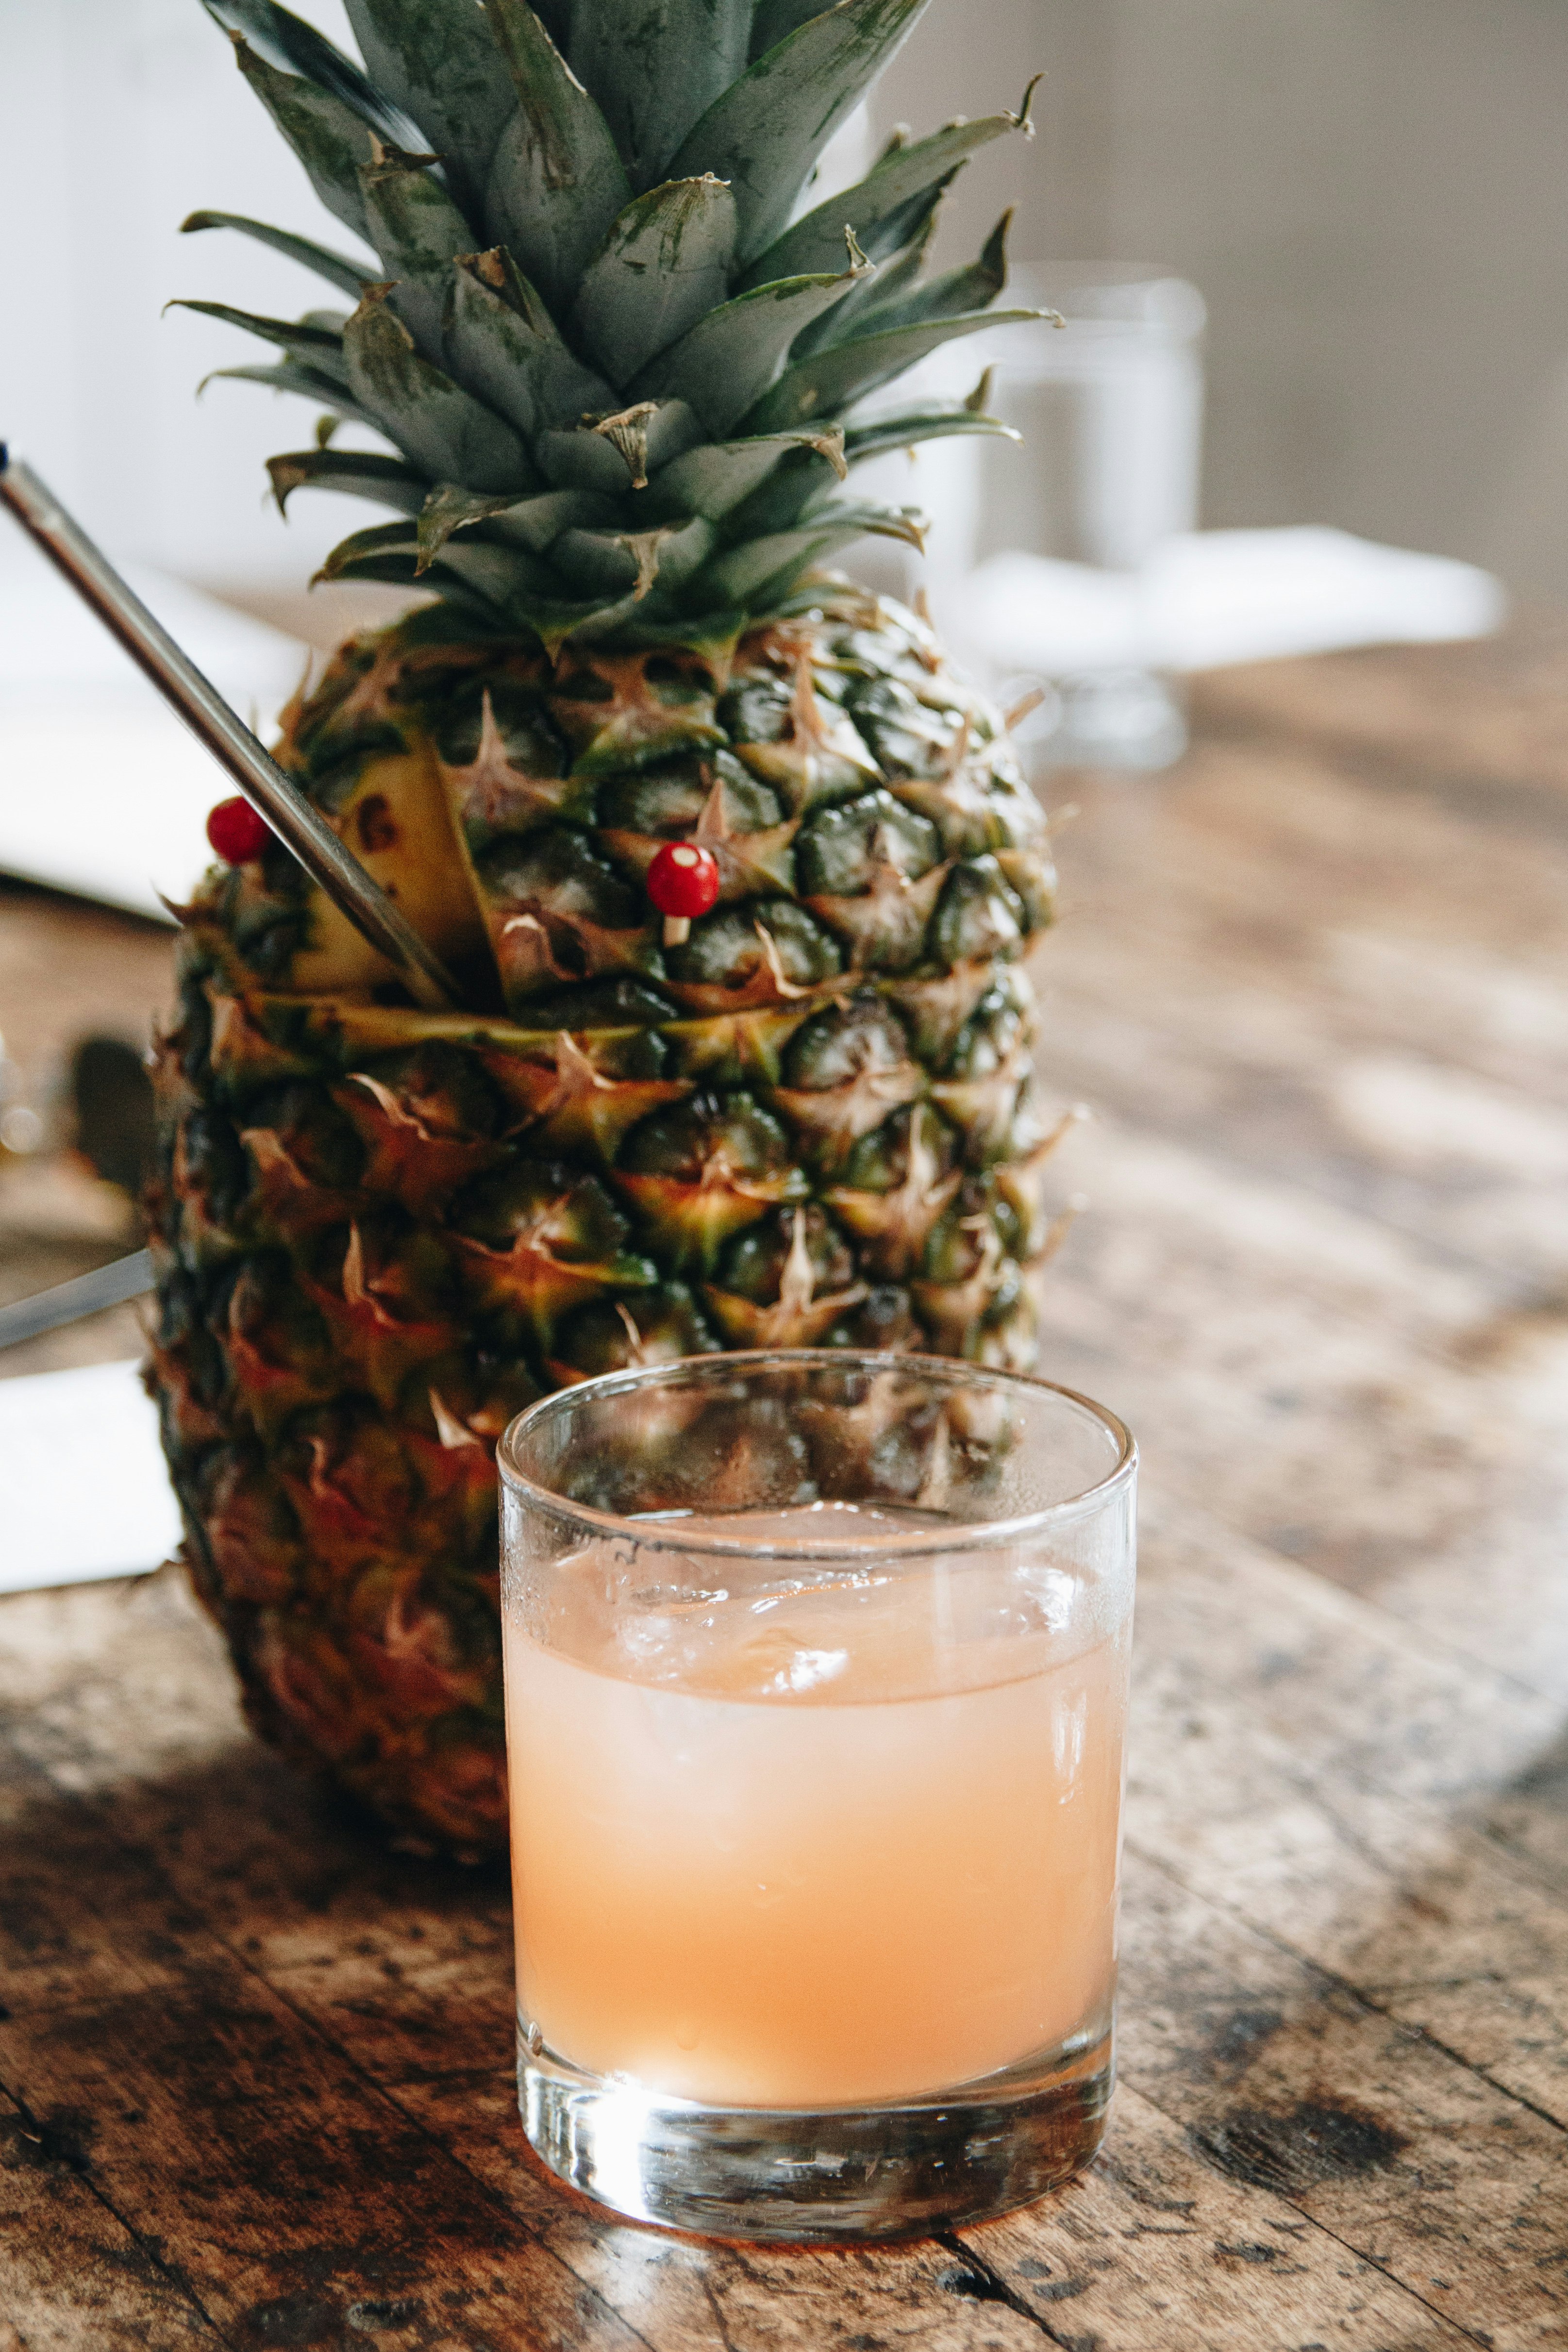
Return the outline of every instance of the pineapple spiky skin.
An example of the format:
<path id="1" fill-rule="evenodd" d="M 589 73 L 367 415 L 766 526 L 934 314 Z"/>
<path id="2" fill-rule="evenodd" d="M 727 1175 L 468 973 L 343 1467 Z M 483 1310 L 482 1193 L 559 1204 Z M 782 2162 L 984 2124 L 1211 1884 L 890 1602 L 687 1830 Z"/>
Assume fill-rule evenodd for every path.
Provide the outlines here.
<path id="1" fill-rule="evenodd" d="M 1046 1225 L 1023 950 L 1051 911 L 1045 826 L 993 710 L 951 673 L 921 621 L 821 575 L 828 555 L 868 531 L 919 545 L 919 515 L 839 494 L 860 460 L 949 435 L 1003 435 L 980 383 L 968 401 L 889 395 L 901 373 L 949 341 L 1038 313 L 1004 310 L 1005 220 L 969 266 L 925 273 L 942 191 L 989 141 L 1029 134 L 1028 107 L 893 141 L 857 187 L 812 198 L 822 147 L 913 27 L 928 0 L 666 0 L 624 11 L 599 0 L 345 0 L 363 68 L 274 0 L 203 0 L 353 254 L 230 213 L 195 213 L 184 226 L 250 236 L 323 279 L 352 305 L 286 320 L 195 303 L 277 349 L 269 364 L 223 371 L 312 401 L 317 442 L 270 461 L 279 507 L 302 489 L 367 499 L 395 516 L 339 545 L 325 573 L 425 589 L 436 602 L 347 647 L 285 717 L 279 760 L 455 977 L 463 1012 L 429 1014 L 279 845 L 205 884 L 184 919 L 178 1023 L 160 1052 L 163 1159 L 152 1206 L 162 1306 L 152 1368 L 196 1584 L 226 1629 L 258 1728 L 335 1773 L 406 1832 L 473 1852 L 499 1843 L 504 1821 L 493 1446 L 510 1416 L 546 1388 L 626 1365 L 726 1347 L 853 1344 L 1027 1365 Z M 648 899 L 648 869 L 672 842 L 700 844 L 720 885 L 710 912 L 665 921 Z"/>
<path id="2" fill-rule="evenodd" d="M 586 651 L 568 664 L 458 628 L 439 605 L 348 646 L 288 716 L 279 757 L 406 905 L 489 1010 L 456 1015 L 418 1012 L 279 848 L 208 881 L 184 917 L 178 1023 L 159 1053 L 163 1155 L 153 1205 L 162 1313 L 152 1368 L 197 1588 L 227 1633 L 257 1728 L 301 1759 L 325 1765 L 402 1831 L 468 1852 L 496 1845 L 504 1831 L 494 1446 L 510 1416 L 548 1388 L 623 1366 L 728 1347 L 838 1344 L 932 1350 L 1025 1368 L 1033 1356 L 1032 1274 L 1047 1243 L 1038 1179 L 1050 1141 L 1033 1097 L 1031 992 L 1017 959 L 1049 913 L 1052 881 L 1043 820 L 993 710 L 949 671 L 920 620 L 854 591 L 825 587 L 810 611 L 752 629 L 726 663 L 687 653 Z M 709 841 L 723 875 L 719 905 L 668 947 L 641 878 L 662 839 Z"/>

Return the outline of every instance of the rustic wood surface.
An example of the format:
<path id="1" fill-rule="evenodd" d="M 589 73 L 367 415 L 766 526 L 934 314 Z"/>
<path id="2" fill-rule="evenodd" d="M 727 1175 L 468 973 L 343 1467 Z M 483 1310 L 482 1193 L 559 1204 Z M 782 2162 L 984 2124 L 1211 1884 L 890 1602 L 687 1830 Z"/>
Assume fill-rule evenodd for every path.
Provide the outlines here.
<path id="1" fill-rule="evenodd" d="M 1003 2222 L 875 2253 L 716 2248 L 613 2221 L 556 2187 L 525 2156 L 512 2103 L 506 1886 L 389 1852 L 245 1738 L 217 1646 L 172 1575 L 10 1599 L 0 1618 L 0 2352 L 181 2347 L 590 2347 L 590 2352 L 1399 2352 L 1568 2344 L 1568 633 L 1542 621 L 1489 646 L 1259 666 L 1201 682 L 1194 751 L 1167 778 L 1071 781 L 1082 814 L 1061 836 L 1068 912 L 1042 958 L 1050 1085 L 1095 1107 L 1064 1177 L 1092 1202 L 1051 1277 L 1047 1369 L 1124 1410 L 1145 1445 L 1144 1534 L 1124 1918 L 1120 2092 L 1103 2155 L 1070 2189 Z M 0 898 L 0 1021 L 40 1089 L 74 1024 L 132 1025 L 161 989 L 162 943 L 140 927 L 18 893 Z M 113 1247 L 94 1192 L 0 1169 L 0 1296 Z M 131 1349 L 126 1316 L 4 1360 L 5 1373 Z"/>

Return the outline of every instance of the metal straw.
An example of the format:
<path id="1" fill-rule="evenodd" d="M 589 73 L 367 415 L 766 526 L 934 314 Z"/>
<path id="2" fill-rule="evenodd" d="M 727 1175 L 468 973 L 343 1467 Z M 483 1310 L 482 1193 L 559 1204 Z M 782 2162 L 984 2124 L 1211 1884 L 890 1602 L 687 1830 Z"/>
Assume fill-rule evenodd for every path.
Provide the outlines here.
<path id="1" fill-rule="evenodd" d="M 155 1280 L 151 1253 L 144 1248 L 41 1293 L 0 1308 L 0 1350 L 76 1322 L 152 1291 Z"/>
<path id="2" fill-rule="evenodd" d="M 0 498 L 12 512 L 359 933 L 396 967 L 418 1003 L 447 1010 L 460 1003 L 458 988 L 442 962 L 204 675 L 199 671 L 30 468 L 0 446 Z"/>

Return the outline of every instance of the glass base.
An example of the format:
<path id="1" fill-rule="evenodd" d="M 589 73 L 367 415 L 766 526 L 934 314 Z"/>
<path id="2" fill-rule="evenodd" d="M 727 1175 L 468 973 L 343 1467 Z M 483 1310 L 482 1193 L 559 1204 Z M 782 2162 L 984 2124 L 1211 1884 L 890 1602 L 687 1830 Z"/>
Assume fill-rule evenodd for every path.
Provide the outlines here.
<path id="1" fill-rule="evenodd" d="M 1062 710 L 1057 729 L 1038 746 L 1047 765 L 1074 765 L 1135 772 L 1154 772 L 1172 766 L 1187 748 L 1188 733 L 1181 704 L 1168 681 L 1158 674 L 1142 669 L 1126 668 L 1088 673 L 1058 682 Z"/>
<path id="2" fill-rule="evenodd" d="M 631 2219 L 701 2234 L 753 2241 L 831 2242 L 897 2237 L 994 2217 L 1067 2182 L 1089 2162 L 1102 2137 L 1114 2073 L 1111 2033 L 1085 2038 L 937 2098 L 826 2110 L 723 2107 L 660 2094 L 626 2079 L 590 2075 L 556 2057 L 519 2026 L 519 2105 L 528 2139 L 542 2161 L 566 2183 Z"/>

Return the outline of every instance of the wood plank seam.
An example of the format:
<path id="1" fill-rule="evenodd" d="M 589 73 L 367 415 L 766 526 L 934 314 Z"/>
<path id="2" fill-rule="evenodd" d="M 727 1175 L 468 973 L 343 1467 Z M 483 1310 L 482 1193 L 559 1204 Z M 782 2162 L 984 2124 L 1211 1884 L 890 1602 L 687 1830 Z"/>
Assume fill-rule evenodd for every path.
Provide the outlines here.
<path id="1" fill-rule="evenodd" d="M 967 2244 L 958 2231 L 950 2229 L 934 2231 L 932 2240 L 949 2251 L 984 2284 L 985 2299 L 998 2302 L 1032 2323 L 1061 2352 L 1078 2352 L 1083 2338 L 1061 2335 L 1005 2277 L 976 2248 Z"/>
<path id="2" fill-rule="evenodd" d="M 1398 1655 L 1444 1672 L 1463 1666 L 1468 1682 L 1484 1675 L 1499 1705 L 1523 1701 L 1542 1711 L 1543 1727 L 1554 1728 L 1559 1721 L 1557 1699 L 1517 1674 L 1393 1611 L 1376 1597 L 1350 1590 L 1309 1562 L 1293 1558 L 1246 1527 L 1183 1493 L 1178 1499 L 1184 1531 L 1194 1539 L 1202 1535 L 1205 1520 L 1247 1555 L 1254 1555 L 1285 1583 L 1299 1587 L 1302 1595 L 1331 1609 L 1336 1632 L 1360 1635 Z M 1150 1496 L 1145 1494 L 1141 1513 L 1146 1549 L 1149 1540 Z M 1154 1576 L 1145 1568 L 1143 1583 L 1152 1583 Z"/>
<path id="3" fill-rule="evenodd" d="M 90 2161 L 71 2162 L 68 2168 L 93 2200 L 125 2235 L 149 2266 L 175 2291 L 220 2344 L 228 2345 L 234 2340 L 222 2331 L 179 2266 L 169 2262 L 152 2241 L 121 2211 L 94 2173 Z M 24 2096 L 0 2077 L 0 2094 L 16 2111 L 27 2136 L 40 2145 L 44 2138 L 43 2127 Z"/>
<path id="4" fill-rule="evenodd" d="M 417 2109 L 361 2063 L 354 2052 L 317 2016 L 289 1995 L 287 1970 L 274 1973 L 210 1923 L 204 1931 L 213 1946 L 284 2006 L 311 2042 L 331 2053 L 373 2099 L 393 2108 L 416 2133 L 478 2189 L 484 2203 L 527 2234 L 531 2243 L 555 2265 L 579 2292 L 587 2294 L 635 2342 L 648 2347 L 648 2340 L 620 2308 L 606 2302 L 600 2290 L 524 2219 L 513 2200 L 484 2179 L 448 2141 L 428 2125 Z M 47 1780 L 53 1793 L 94 1818 L 100 1812 L 91 1794 L 66 1788 L 29 1759 L 22 1760 Z M 137 1851 L 142 1864 L 174 1901 L 181 1901 L 180 1891 L 155 1852 L 143 1844 Z M 492 2081 L 499 2075 L 510 2079 L 511 2069 L 454 2069 L 450 2079 Z M 703 2291 L 712 2304 L 711 2288 L 704 2278 Z M 738 2250 L 715 2248 L 704 2251 L 720 2254 Z M 13 1745 L 6 1734 L 0 1735 L 7 1748 Z M 716 2325 L 723 2326 L 715 2305 Z"/>
<path id="5" fill-rule="evenodd" d="M 359 2064 L 338 2039 L 289 1999 L 286 1990 L 274 1976 L 242 1951 L 237 1950 L 229 1939 L 216 1930 L 211 1930 L 213 1938 L 244 1971 L 262 1983 L 295 2014 L 315 2041 L 331 2049 L 359 2080 L 396 2108 L 411 2122 L 417 2123 L 419 2119 L 410 2115 L 407 2103 L 398 2097 L 395 2091 L 381 2085 L 374 2076 Z M 1304 2216 L 1304 2225 L 1331 2240 L 1337 2245 L 1346 2245 L 1347 2242 L 1311 2215 Z M 426 2133 L 438 2148 L 464 2169 L 469 2178 L 477 2177 L 437 2134 Z M 1315 1979 L 1321 1980 L 1327 1973 L 1301 1956 L 1291 1954 L 1298 1965 L 1305 1968 Z M 1369 2263 L 1369 2266 L 1377 2267 L 1396 2294 L 1408 2292 L 1403 2283 L 1381 2267 Z M 90 1798 L 79 1798 L 76 1791 L 60 1790 L 60 1794 L 68 1794 L 95 1815 L 100 1810 Z M 491 2201 L 499 2201 L 514 2222 L 519 2219 L 503 2196 L 493 2190 L 489 2192 Z M 156 1874 L 165 1887 L 173 1891 L 173 1883 L 159 1863 Z M 1330 1584 L 1324 1589 L 1342 1607 L 1344 1597 Z M 1270 1937 L 1277 1948 L 1289 1949 L 1282 1939 Z M 1291 1566 L 1289 1571 L 1293 1577 L 1310 1573 Z M 1402 2029 L 1412 2041 L 1417 2038 L 1409 2029 Z M 581 2276 L 567 2264 L 566 2268 L 575 2279 Z M 1247 1923 L 1250 1932 L 1258 1932 L 1254 1923 Z M 1205 1902 L 1209 1899 L 1199 1892 L 1195 1899 Z M 50 1785 L 58 1790 L 59 1784 L 51 1780 Z M 1460 2324 L 1447 2320 L 1447 2325 L 1457 2326 Z"/>
<path id="6" fill-rule="evenodd" d="M 1513 2105 L 1520 2106 L 1556 2131 L 1568 2137 L 1568 2120 L 1552 2113 L 1491 2074 L 1488 2070 L 1422 2026 L 1409 2022 L 1348 1978 L 1307 1953 L 1270 1926 L 1187 1878 L 1177 1865 L 1131 1839 L 1126 1845 L 1145 1864 L 1162 1872 L 1195 1899 L 1222 1911 L 1341 1992 L 1369 2014 L 1377 2016 L 1410 2040 L 1424 2042 Z"/>
<path id="7" fill-rule="evenodd" d="M 1375 2273 L 1391 2287 L 1468 2342 L 1481 2347 L 1481 2352 L 1493 2352 L 1494 2337 L 1471 2329 L 1462 2321 L 1441 2310 L 1378 2257 L 1306 2209 L 1286 2188 L 1277 2188 L 1273 2193 L 1299 2215 L 1308 2229 L 1316 2231 Z M 1157 2089 L 1145 2082 L 1138 2085 L 1141 2095 L 1166 2118 L 1205 2161 L 1213 2161 L 1199 2134 L 1161 2099 Z M 1069 2352 L 1080 2352 L 1084 2339 L 1052 2338 Z"/>
<path id="8" fill-rule="evenodd" d="M 624 2313 L 616 2309 L 524 2219 L 514 2203 L 475 2171 L 459 2152 L 441 2137 L 419 2114 L 397 2095 L 397 2086 L 381 2083 L 319 2019 L 297 2003 L 266 1970 L 215 1930 L 215 1940 L 289 2010 L 306 2033 L 330 2051 L 372 2096 L 395 2109 L 416 2134 L 461 2173 L 489 2207 L 504 2214 L 549 2260 L 558 2265 L 579 2291 L 592 2295 L 608 2318 L 617 2321 L 646 2352 L 657 2349 Z M 494 2070 L 483 2070 L 488 2080 Z"/>
<path id="9" fill-rule="evenodd" d="M 399 2095 L 399 2085 L 382 2083 L 320 2019 L 290 2000 L 283 1985 L 220 1937 L 218 1940 L 289 2008 L 300 2023 L 339 2059 L 357 2079 L 400 2113 L 416 2130 L 464 2173 L 488 2202 L 524 2228 L 515 2204 L 498 2188 L 489 2183 Z M 961 2260 L 987 2284 L 986 2300 L 998 2300 L 1044 2331 L 1049 2340 L 1073 2352 L 1070 2343 L 1054 2334 L 1044 2321 L 1008 2292 L 992 2296 L 993 2275 L 988 2266 L 967 2250 L 959 2249 Z M 700 2282 L 714 2317 L 723 2352 L 738 2352 L 730 2336 L 710 2281 L 704 2273 Z M 587 2292 L 599 2294 L 589 2280 L 533 2230 L 528 2233 Z M 494 2080 L 498 2073 L 510 2080 L 515 2071 L 510 2068 L 423 2078 L 421 2087 L 470 2078 Z M 650 2352 L 657 2350 L 616 2305 L 606 2305 Z M 743 2250 L 721 2243 L 703 2250 L 715 2254 L 734 2254 Z M 938 2232 L 928 2242 L 948 2244 L 947 2235 Z M 909 2251 L 921 2241 L 912 2241 L 899 2250 Z M 520 2146 L 519 2163 L 527 2160 Z"/>
<path id="10" fill-rule="evenodd" d="M 272 1980 L 264 1969 L 210 1924 L 203 1930 L 208 1939 L 227 1959 L 288 2009 L 307 2037 L 335 2056 L 374 2101 L 393 2107 L 412 2129 L 479 2190 L 486 2205 L 503 2213 L 510 2224 L 524 2235 L 542 2258 L 560 2270 L 576 2293 L 589 2294 L 601 2308 L 605 2320 L 619 2326 L 646 2352 L 655 2352 L 646 2337 L 561 2258 L 500 2193 L 490 2187 L 416 2114 L 357 2063 L 351 2053 Z M 153 2254 L 142 2233 L 121 2214 L 89 2167 L 80 2175 L 100 2201 L 143 2252 L 180 2287 L 216 2335 L 221 2333 L 179 2271 Z M 43 1768 L 55 1799 L 101 1821 L 91 1793 L 66 1788 Z M 173 1902 L 184 1899 L 158 1854 L 143 1845 L 137 1857 Z M 21 2096 L 0 2081 L 0 2089 L 22 2113 L 31 2115 Z M 16 1754 L 10 1734 L 0 1727 L 0 1744 Z M 26 1769 L 38 1769 L 25 1756 L 16 1759 Z"/>
<path id="11" fill-rule="evenodd" d="M 476 2185 L 487 2201 L 505 2211 L 513 2221 L 521 2221 L 516 2209 L 501 2191 L 490 2185 L 399 2095 L 397 2085 L 383 2084 L 357 2060 L 353 2051 L 320 2020 L 289 1998 L 287 1989 L 255 1960 L 234 1947 L 220 1932 L 213 1929 L 214 1938 L 290 2010 L 307 2032 L 331 2050 L 363 2085 L 393 2106 Z M 966 2245 L 957 2231 L 936 2231 L 931 2240 L 954 2253 L 985 2284 L 985 2300 L 996 2300 L 1040 2330 L 1050 2343 L 1062 2348 L 1062 2352 L 1079 2352 L 1082 2339 L 1061 2335 L 1005 2281 L 975 2248 Z M 1459 2322 L 1436 2309 L 1426 2299 L 1366 2250 L 1359 2247 L 1286 2195 L 1283 2200 L 1300 2215 L 1303 2224 L 1376 2271 L 1395 2294 L 1404 2294 L 1475 2344 L 1484 2347 L 1489 2339 L 1473 2334 Z M 713 2310 L 724 2352 L 737 2352 L 729 2336 L 710 2281 L 702 2277 L 704 2294 Z M 1328 1979 L 1331 1974 L 1303 1955 L 1293 1951 L 1278 1936 L 1267 1937 L 1315 1977 Z M 1143 2095 L 1179 2129 L 1184 2129 L 1179 2117 L 1170 2114 L 1152 2091 L 1143 2084 Z M 582 2274 L 551 2247 L 551 2252 L 580 2284 L 595 2292 Z M 1203 1890 L 1187 1887 L 1175 1871 L 1168 1872 L 1202 1903 L 1213 1901 Z M 1412 2040 L 1429 2039 L 1393 2019 L 1395 2028 Z M 1346 1987 L 1362 2007 L 1381 2015 L 1374 2005 L 1363 2000 L 1353 1987 Z M 1254 1933 L 1268 1933 L 1237 1913 L 1242 1924 Z M 632 2326 L 623 2312 L 614 2312 L 625 2326 Z M 537 2232 L 530 2231 L 536 2243 L 544 2246 Z M 1467 2067 L 1467 2071 L 1479 2074 L 1479 2069 Z"/>

